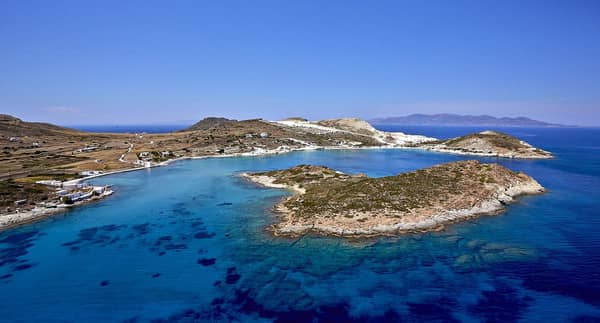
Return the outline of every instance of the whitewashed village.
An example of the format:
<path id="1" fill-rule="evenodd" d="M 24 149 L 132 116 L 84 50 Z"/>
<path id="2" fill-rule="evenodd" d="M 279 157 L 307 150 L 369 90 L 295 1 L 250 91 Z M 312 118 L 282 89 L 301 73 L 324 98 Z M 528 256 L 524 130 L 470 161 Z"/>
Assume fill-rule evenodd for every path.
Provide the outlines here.
<path id="1" fill-rule="evenodd" d="M 27 199 L 18 200 L 14 202 L 14 213 L 46 212 L 50 209 L 56 209 L 57 211 L 104 198 L 113 194 L 113 191 L 109 185 L 105 186 L 95 186 L 79 180 L 66 181 L 64 182 L 56 180 L 41 180 L 36 182 L 36 184 L 47 186 L 52 193 L 46 201 L 38 202 L 32 207 Z M 96 176 L 102 173 L 94 170 L 87 172 L 82 172 L 81 175 L 86 176 Z"/>

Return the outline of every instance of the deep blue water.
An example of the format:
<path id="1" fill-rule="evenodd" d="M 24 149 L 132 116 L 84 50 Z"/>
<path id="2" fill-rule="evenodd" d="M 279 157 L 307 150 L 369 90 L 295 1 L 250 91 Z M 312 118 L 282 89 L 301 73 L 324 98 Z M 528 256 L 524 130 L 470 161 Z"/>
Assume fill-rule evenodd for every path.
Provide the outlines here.
<path id="1" fill-rule="evenodd" d="M 157 125 L 79 125 L 69 126 L 72 128 L 84 131 L 93 132 L 125 133 L 167 133 L 176 131 L 184 129 L 191 125 L 163 125 L 159 124 Z"/>
<path id="2" fill-rule="evenodd" d="M 519 129 L 513 128 L 504 130 L 557 154 L 554 160 L 525 161 L 482 158 L 530 174 L 549 190 L 545 195 L 524 197 L 501 215 L 483 217 L 449 226 L 446 231 L 366 240 L 354 240 L 308 236 L 298 240 L 274 238 L 263 230 L 274 219 L 268 209 L 287 192 L 270 189 L 260 189 L 235 177 L 241 171 L 276 169 L 303 163 L 327 165 L 349 173 L 364 172 L 372 176 L 390 175 L 467 157 L 411 150 L 315 151 L 265 157 L 182 161 L 166 167 L 103 177 L 94 182 L 114 185 L 117 193 L 103 202 L 79 208 L 66 214 L 0 234 L 0 320 L 9 322 L 30 321 L 59 322 L 130 321 L 305 321 L 316 318 L 322 321 L 497 321 L 600 321 L 600 129 Z M 441 137 L 467 133 L 471 128 L 425 128 L 415 132 Z"/>

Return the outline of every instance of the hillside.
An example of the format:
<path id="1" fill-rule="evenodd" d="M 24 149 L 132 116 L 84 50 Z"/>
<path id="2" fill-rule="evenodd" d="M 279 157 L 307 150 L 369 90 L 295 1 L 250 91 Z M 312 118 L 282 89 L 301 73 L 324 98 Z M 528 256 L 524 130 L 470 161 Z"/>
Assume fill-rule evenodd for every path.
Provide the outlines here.
<path id="1" fill-rule="evenodd" d="M 357 118 L 344 118 L 340 119 L 335 119 L 323 120 L 316 122 L 319 125 L 338 129 L 348 131 L 359 133 L 367 135 L 374 135 L 378 132 L 372 125 L 365 121 Z"/>
<path id="2" fill-rule="evenodd" d="M 0 115 L 0 142 L 2 151 L 0 157 L 0 179 L 15 178 L 31 175 L 46 174 L 59 177 L 69 174 L 75 176 L 76 172 L 70 171 L 67 166 L 87 160 L 84 153 L 77 153 L 78 150 L 88 147 L 96 147 L 102 142 L 108 142 L 115 136 L 100 134 L 93 134 L 45 123 L 29 122 L 7 115 Z"/>
<path id="3" fill-rule="evenodd" d="M 45 123 L 27 122 L 8 115 L 0 115 L 0 143 L 2 143 L 2 155 L 0 159 L 0 178 L 17 178 L 25 176 L 76 174 L 83 171 L 110 171 L 142 166 L 147 164 L 154 165 L 172 158 L 235 154 L 250 154 L 279 153 L 301 149 L 316 149 L 322 147 L 332 147 L 349 148 L 380 146 L 388 143 L 371 133 L 361 133 L 321 126 L 315 127 L 298 127 L 257 119 L 239 121 L 223 118 L 206 118 L 187 129 L 173 133 L 157 134 L 111 133 L 92 133 L 65 128 Z M 292 122 L 303 122 L 298 118 L 294 118 Z M 413 138 L 407 135 L 402 138 Z"/>
<path id="4" fill-rule="evenodd" d="M 536 159 L 544 159 L 553 157 L 551 153 L 535 147 L 526 142 L 507 134 L 494 131 L 483 131 L 481 132 L 467 135 L 459 137 L 441 141 L 423 144 L 422 147 L 435 151 L 471 155 L 513 158 Z"/>
<path id="5" fill-rule="evenodd" d="M 43 136 L 57 136 L 66 135 L 81 134 L 81 132 L 77 130 L 58 126 L 46 123 L 32 122 L 25 122 L 18 118 L 8 115 L 0 114 L 0 136 L 5 137 Z"/>
<path id="6" fill-rule="evenodd" d="M 309 121 L 299 118 L 293 118 L 280 121 L 277 121 L 278 124 L 300 130 L 304 132 L 309 132 L 323 135 L 338 134 L 346 134 L 356 136 L 360 138 L 369 138 L 375 140 L 379 146 L 396 147 L 400 147 L 417 144 L 434 140 L 435 138 L 417 135 L 412 135 L 399 132 L 389 132 L 377 130 L 370 124 L 362 119 L 354 118 L 348 118 L 332 119 L 317 121 Z"/>
<path id="7" fill-rule="evenodd" d="M 243 176 L 254 182 L 268 187 L 293 189 L 296 193 L 277 204 L 275 210 L 281 217 L 280 222 L 270 227 L 276 235 L 297 235 L 309 232 L 338 235 L 366 235 L 393 234 L 415 230 L 428 230 L 437 229 L 447 223 L 481 214 L 492 214 L 504 209 L 504 204 L 512 202 L 518 195 L 539 193 L 545 191 L 535 180 L 523 173 L 517 173 L 497 164 L 484 164 L 477 161 L 460 161 L 440 165 L 394 176 L 378 178 L 370 178 L 363 175 L 351 175 L 343 174 L 329 168 L 320 166 L 301 165 L 284 170 L 244 174 Z"/>
<path id="8" fill-rule="evenodd" d="M 182 131 L 198 131 L 207 130 L 213 128 L 226 127 L 234 124 L 239 121 L 220 117 L 207 117 L 194 124 L 188 128 L 181 130 Z"/>

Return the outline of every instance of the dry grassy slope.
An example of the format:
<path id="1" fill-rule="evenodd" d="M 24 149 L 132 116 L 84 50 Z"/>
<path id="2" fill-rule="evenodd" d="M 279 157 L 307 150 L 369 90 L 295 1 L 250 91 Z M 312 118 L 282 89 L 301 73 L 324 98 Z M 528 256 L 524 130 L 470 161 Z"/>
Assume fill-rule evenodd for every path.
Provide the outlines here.
<path id="1" fill-rule="evenodd" d="M 323 120 L 320 124 L 348 131 L 330 132 L 322 134 L 257 119 L 239 121 L 220 118 L 206 118 L 188 129 L 180 132 L 165 134 L 147 134 L 143 135 L 127 134 L 89 133 L 43 123 L 25 122 L 7 115 L 0 115 L 0 141 L 2 148 L 0 155 L 0 178 L 16 178 L 29 175 L 75 173 L 85 170 L 101 170 L 106 171 L 131 168 L 141 152 L 154 152 L 171 151 L 178 156 L 198 156 L 250 152 L 256 149 L 273 149 L 283 146 L 294 148 L 304 146 L 300 141 L 320 146 L 333 146 L 350 142 L 361 142 L 363 146 L 378 146 L 382 144 L 369 135 L 374 129 L 367 123 L 358 119 L 343 119 Z M 78 151 L 86 146 L 95 146 L 97 150 L 86 152 Z M 16 142 L 9 141 L 9 137 L 20 137 Z M 448 147 L 459 142 L 446 141 Z M 118 160 L 125 153 L 125 162 Z M 495 141 L 494 145 L 501 146 L 502 142 Z M 267 133 L 267 137 L 261 137 L 260 133 Z M 133 145 L 132 151 L 128 152 L 129 145 Z"/>
<path id="2" fill-rule="evenodd" d="M 297 145 L 297 142 L 289 141 L 289 138 L 300 140 L 316 144 L 322 146 L 335 146 L 341 141 L 358 141 L 368 146 L 377 145 L 381 145 L 378 141 L 368 136 L 343 132 L 337 133 L 317 134 L 300 130 L 296 128 L 286 127 L 279 124 L 268 122 L 260 119 L 244 120 L 240 121 L 217 118 L 212 118 L 203 120 L 184 131 L 200 131 L 200 135 L 210 136 L 221 139 L 220 144 L 226 144 L 238 141 L 244 146 L 251 144 L 263 145 L 269 148 L 275 148 L 283 144 L 291 146 Z M 246 134 L 253 134 L 257 137 L 261 132 L 268 133 L 268 138 L 246 138 Z"/>
<path id="3" fill-rule="evenodd" d="M 133 167 L 139 153 L 147 151 L 151 152 L 172 151 L 178 156 L 198 156 L 250 152 L 257 148 L 272 149 L 282 146 L 297 147 L 303 146 L 297 140 L 324 146 L 333 146 L 345 141 L 359 141 L 366 145 L 380 144 L 371 137 L 341 132 L 322 135 L 307 132 L 256 119 L 240 121 L 217 118 L 207 118 L 184 131 L 166 134 L 149 134 L 139 135 L 131 134 L 89 133 L 42 123 L 25 122 L 4 114 L 0 118 L 0 141 L 2 148 L 0 159 L 0 178 L 17 177 L 47 173 L 75 173 L 85 170 L 99 170 L 108 171 Z M 86 152 L 77 151 L 88 146 L 99 147 L 95 150 Z M 16 143 L 8 140 L 12 137 L 20 137 Z M 134 147 L 130 153 L 126 151 L 132 143 Z M 126 162 L 118 161 L 124 153 Z M 264 139 L 260 136 L 262 132 L 269 134 Z"/>
<path id="4" fill-rule="evenodd" d="M 379 215 L 396 217 L 400 214 L 421 211 L 428 209 L 440 209 L 440 210 L 469 208 L 486 199 L 491 198 L 504 188 L 525 183 L 537 184 L 532 178 L 522 173 L 517 173 L 497 164 L 484 164 L 477 161 L 458 161 L 398 175 L 379 178 L 369 178 L 362 175 L 355 176 L 339 175 L 329 168 L 316 166 L 298 166 L 287 170 L 256 173 L 256 175 L 265 175 L 277 178 L 276 183 L 292 184 L 300 184 L 306 189 L 305 194 L 292 196 L 284 202 L 285 207 L 293 211 L 297 218 L 310 218 L 346 216 L 353 212 L 374 212 Z"/>
<path id="5" fill-rule="evenodd" d="M 8 115 L 0 115 L 0 181 L 4 181 L 0 187 L 1 206 L 5 206 L 25 196 L 31 201 L 38 201 L 46 196 L 47 192 L 40 191 L 40 187 L 32 183 L 39 179 L 65 179 L 77 177 L 79 172 L 89 170 L 111 171 L 133 167 L 139 153 L 144 152 L 154 152 L 153 156 L 157 156 L 157 161 L 164 161 L 159 152 L 170 151 L 177 156 L 200 156 L 250 152 L 257 148 L 272 149 L 282 146 L 297 147 L 303 146 L 298 140 L 323 146 L 333 146 L 344 141 L 360 141 L 367 145 L 379 145 L 370 137 L 345 133 L 336 133 L 320 135 L 299 130 L 260 120 L 249 120 L 239 121 L 220 118 L 206 118 L 185 131 L 165 134 L 142 134 L 89 133 L 43 123 L 26 122 Z M 96 150 L 81 152 L 81 148 L 94 146 Z M 259 135 L 263 132 L 269 134 L 264 138 Z M 18 136 L 17 140 L 10 139 Z"/>
<path id="6" fill-rule="evenodd" d="M 181 131 L 188 131 L 207 130 L 211 128 L 215 128 L 226 127 L 235 124 L 238 120 L 233 120 L 220 117 L 207 117 L 186 129 Z"/>
<path id="7" fill-rule="evenodd" d="M 543 150 L 534 147 L 529 144 L 510 135 L 504 133 L 493 131 L 484 131 L 479 133 L 475 133 L 438 142 L 430 143 L 424 146 L 434 147 L 438 149 L 468 153 L 496 154 L 502 156 L 509 156 L 527 158 L 550 158 L 552 154 Z"/>
<path id="8" fill-rule="evenodd" d="M 259 173 L 254 174 L 267 176 L 275 178 L 274 183 L 277 184 L 284 184 L 289 186 L 298 185 L 303 188 L 308 185 L 321 183 L 324 179 L 333 178 L 340 180 L 345 180 L 351 177 L 350 176 L 327 167 L 323 166 L 316 166 L 303 164 L 284 170 L 277 170 Z"/>
<path id="9" fill-rule="evenodd" d="M 46 123 L 30 122 L 26 122 L 14 117 L 0 113 L 0 135 L 6 137 L 21 136 L 58 136 L 83 134 L 82 132 L 75 130 Z"/>
<path id="10" fill-rule="evenodd" d="M 33 174 L 49 173 L 51 174 L 68 172 L 68 165 L 91 159 L 84 154 L 77 154 L 75 151 L 86 146 L 99 146 L 118 139 L 119 135 L 88 133 L 44 123 L 28 122 L 6 115 L 0 115 L 0 141 L 1 145 L 0 160 L 0 178 L 12 177 L 16 178 Z"/>
<path id="11" fill-rule="evenodd" d="M 516 150 L 530 147 L 530 145 L 525 144 L 520 140 L 507 134 L 493 131 L 483 131 L 485 132 L 471 134 L 456 138 L 450 139 L 443 142 L 449 147 L 466 148 L 476 145 L 489 146 L 512 150 Z"/>

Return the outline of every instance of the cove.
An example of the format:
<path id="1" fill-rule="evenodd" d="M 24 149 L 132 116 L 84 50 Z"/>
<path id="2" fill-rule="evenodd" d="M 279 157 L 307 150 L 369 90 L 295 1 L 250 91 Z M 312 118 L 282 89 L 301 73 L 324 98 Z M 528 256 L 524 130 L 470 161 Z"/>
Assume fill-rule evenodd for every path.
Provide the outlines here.
<path id="1" fill-rule="evenodd" d="M 596 129 L 514 129 L 518 136 L 555 153 L 556 159 L 535 161 L 486 158 L 475 158 L 485 162 L 498 162 L 511 169 L 527 172 L 549 190 L 547 194 L 523 198 L 501 215 L 484 217 L 452 225 L 442 232 L 357 240 L 311 236 L 295 239 L 275 238 L 263 229 L 277 219 L 270 213 L 270 207 L 289 192 L 258 187 L 237 177 L 240 172 L 281 169 L 301 164 L 323 165 L 349 173 L 365 173 L 376 178 L 470 157 L 411 150 L 351 150 L 299 152 L 274 156 L 180 161 L 165 167 L 97 178 L 93 184 L 113 184 L 117 193 L 100 203 L 84 206 L 59 216 L 0 233 L 0 321 L 203 321 L 207 320 L 280 321 L 318 319 L 322 321 L 371 321 L 427 320 L 460 321 L 571 320 L 600 318 L 600 277 L 596 274 L 600 264 L 600 131 Z"/>

